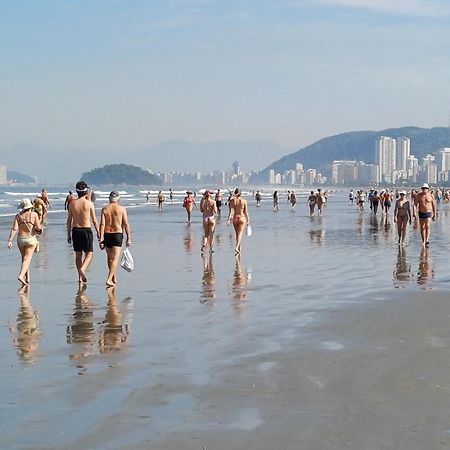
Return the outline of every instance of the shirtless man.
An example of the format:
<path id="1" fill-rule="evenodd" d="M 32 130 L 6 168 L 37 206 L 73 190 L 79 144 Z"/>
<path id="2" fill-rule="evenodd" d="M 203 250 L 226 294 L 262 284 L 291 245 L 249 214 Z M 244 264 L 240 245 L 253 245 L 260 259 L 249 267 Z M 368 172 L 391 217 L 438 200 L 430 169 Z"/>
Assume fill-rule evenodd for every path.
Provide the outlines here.
<path id="1" fill-rule="evenodd" d="M 109 271 L 106 284 L 109 287 L 115 286 L 117 282 L 116 277 L 116 272 L 119 261 L 121 249 L 123 242 L 123 229 L 127 235 L 126 246 L 131 246 L 131 234 L 126 209 L 119 204 L 120 194 L 116 191 L 112 191 L 109 196 L 109 204 L 102 209 L 100 225 L 100 249 L 106 249 L 108 267 Z"/>
<path id="2" fill-rule="evenodd" d="M 68 211 L 70 203 L 75 200 L 74 196 L 72 191 L 69 191 L 69 193 L 66 198 L 65 200 L 65 204 L 64 208 L 67 212 Z"/>
<path id="3" fill-rule="evenodd" d="M 161 191 L 160 190 L 157 197 L 158 203 L 158 207 L 159 211 L 162 211 L 163 209 L 163 203 L 165 200 L 165 198 Z"/>
<path id="4" fill-rule="evenodd" d="M 100 238 L 99 230 L 95 214 L 94 204 L 85 196 L 90 189 L 84 181 L 79 181 L 76 185 L 76 190 L 79 197 L 70 203 L 68 211 L 67 226 L 67 239 L 69 243 L 73 243 L 73 247 L 76 254 L 75 260 L 80 283 L 86 283 L 87 279 L 85 273 L 93 257 L 93 234 L 91 229 L 92 223 L 97 233 L 97 238 Z"/>
<path id="5" fill-rule="evenodd" d="M 424 183 L 421 188 L 421 192 L 417 193 L 414 199 L 414 203 L 417 208 L 419 220 L 421 236 L 422 238 L 422 245 L 425 247 L 429 247 L 430 229 L 431 221 L 434 221 L 436 216 L 436 203 L 434 198 L 430 192 L 429 185 L 426 183 Z"/>
<path id="6" fill-rule="evenodd" d="M 43 216 L 43 220 L 41 221 L 44 221 L 48 213 L 48 211 L 51 207 L 50 200 L 49 202 L 48 192 L 46 189 L 42 189 L 41 192 L 41 197 L 43 202 L 45 206 Z"/>

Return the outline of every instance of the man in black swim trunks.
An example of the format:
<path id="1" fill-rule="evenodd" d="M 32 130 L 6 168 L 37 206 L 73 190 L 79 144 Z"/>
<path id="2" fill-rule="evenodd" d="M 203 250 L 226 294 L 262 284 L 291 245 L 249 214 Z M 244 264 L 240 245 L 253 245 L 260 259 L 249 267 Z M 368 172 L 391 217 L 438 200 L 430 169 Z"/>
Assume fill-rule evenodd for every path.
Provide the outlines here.
<path id="1" fill-rule="evenodd" d="M 92 223 L 97 233 L 97 237 L 99 240 L 99 230 L 95 214 L 94 204 L 86 197 L 90 189 L 84 181 L 79 181 L 76 185 L 76 189 L 78 198 L 70 203 L 68 208 L 67 229 L 67 239 L 69 243 L 73 243 L 73 247 L 76 254 L 75 260 L 79 278 L 79 283 L 86 283 L 87 279 L 85 273 L 93 257 L 93 234 L 91 229 Z"/>
<path id="2" fill-rule="evenodd" d="M 219 188 L 215 196 L 215 200 L 218 213 L 218 217 L 220 218 L 221 214 L 221 210 L 223 199 L 223 195 L 220 190 Z"/>
<path id="3" fill-rule="evenodd" d="M 424 183 L 421 188 L 421 192 L 417 194 L 414 199 L 414 203 L 417 208 L 419 217 L 420 229 L 422 240 L 422 245 L 425 247 L 429 247 L 430 243 L 429 244 L 430 233 L 431 229 L 430 228 L 431 222 L 435 220 L 436 212 L 436 204 L 435 200 L 433 196 L 430 192 L 429 185 L 426 183 Z"/>
<path id="4" fill-rule="evenodd" d="M 118 266 L 123 239 L 123 230 L 125 230 L 127 236 L 126 245 L 127 247 L 131 245 L 131 234 L 126 209 L 119 204 L 120 194 L 116 191 L 112 191 L 109 196 L 109 204 L 102 209 L 100 227 L 100 249 L 106 249 L 108 267 L 109 271 L 106 283 L 108 287 L 115 286 L 117 282 L 116 277 L 116 271 Z"/>

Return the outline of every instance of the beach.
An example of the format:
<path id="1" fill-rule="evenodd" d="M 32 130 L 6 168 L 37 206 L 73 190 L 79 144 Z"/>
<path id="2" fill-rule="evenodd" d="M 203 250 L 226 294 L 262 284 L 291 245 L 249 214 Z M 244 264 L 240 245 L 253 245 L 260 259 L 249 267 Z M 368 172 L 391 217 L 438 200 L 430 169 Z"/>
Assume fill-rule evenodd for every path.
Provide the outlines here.
<path id="1" fill-rule="evenodd" d="M 137 191 L 127 203 L 132 233 L 132 253 L 137 267 L 132 273 L 118 272 L 118 286 L 113 290 L 105 290 L 106 266 L 105 254 L 96 248 L 85 288 L 78 288 L 73 251 L 66 241 L 65 212 L 51 214 L 41 241 L 41 252 L 33 257 L 30 289 L 18 291 L 19 254 L 15 246 L 10 252 L 5 248 L 12 217 L 1 218 L 0 237 L 4 244 L 1 262 L 1 376 L 2 390 L 0 447 L 11 449 L 339 449 L 440 449 L 450 445 L 450 427 L 447 417 L 449 349 L 448 250 L 449 206 L 440 204 L 438 221 L 432 224 L 431 249 L 422 249 L 418 230 L 410 229 L 405 247 L 399 250 L 393 218 L 371 217 L 369 210 L 361 214 L 348 204 L 346 191 L 332 195 L 322 217 L 309 217 L 305 191 L 299 197 L 294 212 L 281 196 L 280 212 L 274 212 L 268 195 L 259 209 L 248 193 L 253 235 L 244 240 L 241 258 L 234 257 L 234 230 L 226 225 L 226 207 L 216 229 L 215 254 L 200 255 L 202 232 L 200 213 L 195 209 L 191 226 L 179 199 L 159 213 L 154 203 L 146 204 Z"/>

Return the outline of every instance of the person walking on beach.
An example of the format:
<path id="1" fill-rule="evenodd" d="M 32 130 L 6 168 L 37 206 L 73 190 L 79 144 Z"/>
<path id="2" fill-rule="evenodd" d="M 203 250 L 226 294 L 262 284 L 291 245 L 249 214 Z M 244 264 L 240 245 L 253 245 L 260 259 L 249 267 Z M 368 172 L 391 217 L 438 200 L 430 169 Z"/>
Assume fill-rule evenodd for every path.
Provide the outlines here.
<path id="1" fill-rule="evenodd" d="M 106 283 L 107 287 L 115 286 L 117 282 L 116 277 L 116 271 L 118 266 L 123 239 L 124 229 L 127 237 L 126 244 L 128 248 L 131 244 L 131 234 L 126 209 L 119 204 L 120 196 L 117 191 L 112 191 L 109 196 L 109 204 L 102 209 L 100 225 L 100 248 L 106 250 L 107 259 L 107 263 L 109 271 Z"/>
<path id="2" fill-rule="evenodd" d="M 349 193 L 349 204 L 352 205 L 353 205 L 354 201 L 354 193 L 352 189 L 351 189 Z"/>
<path id="3" fill-rule="evenodd" d="M 291 210 L 293 211 L 297 202 L 296 195 L 294 191 L 292 191 L 290 195 Z"/>
<path id="4" fill-rule="evenodd" d="M 51 207 L 50 201 L 49 200 L 48 193 L 47 189 L 42 189 L 41 192 L 41 197 L 43 202 L 45 206 L 43 214 L 42 224 L 44 222 L 47 216 L 48 212 L 48 211 Z"/>
<path id="5" fill-rule="evenodd" d="M 173 204 L 173 192 L 171 188 L 170 187 L 169 194 L 170 203 Z"/>
<path id="6" fill-rule="evenodd" d="M 250 224 L 250 221 L 248 213 L 248 209 L 247 200 L 242 198 L 240 189 L 236 188 L 234 192 L 234 196 L 230 203 L 230 210 L 227 222 L 228 226 L 233 219 L 233 224 L 235 231 L 236 238 L 236 242 L 235 253 L 238 254 L 241 252 L 241 242 L 243 233 L 245 229 L 245 226 Z"/>
<path id="7" fill-rule="evenodd" d="M 385 214 L 388 215 L 389 215 L 389 211 L 391 207 L 392 203 L 393 195 L 391 194 L 393 193 L 388 190 L 387 189 L 384 195 L 384 200 L 383 205 Z"/>
<path id="8" fill-rule="evenodd" d="M 216 203 L 211 197 L 212 191 L 206 190 L 202 199 L 200 203 L 200 210 L 202 213 L 202 220 L 204 235 L 201 251 L 203 253 L 208 245 L 211 254 L 213 251 L 213 243 L 215 226 L 216 224 L 215 219 L 215 215 L 217 212 L 217 208 Z"/>
<path id="9" fill-rule="evenodd" d="M 310 194 L 307 201 L 309 208 L 309 210 L 310 216 L 314 216 L 315 209 L 316 203 L 316 196 L 314 192 L 315 191 L 310 191 Z"/>
<path id="10" fill-rule="evenodd" d="M 42 198 L 42 194 L 38 194 L 33 203 L 34 203 L 34 211 L 38 214 L 40 222 L 42 225 L 46 214 L 46 206 Z"/>
<path id="11" fill-rule="evenodd" d="M 399 192 L 399 197 L 396 201 L 394 209 L 394 223 L 397 223 L 398 239 L 398 244 L 403 244 L 405 239 L 406 233 L 406 229 L 408 222 L 411 224 L 412 220 L 410 203 L 406 196 L 406 191 L 403 190 Z"/>
<path id="12" fill-rule="evenodd" d="M 163 209 L 163 203 L 165 200 L 165 198 L 161 191 L 159 191 L 158 194 L 157 199 L 158 203 L 158 207 L 159 211 L 162 211 Z"/>
<path id="13" fill-rule="evenodd" d="M 73 248 L 76 255 L 75 260 L 79 278 L 78 279 L 79 283 L 86 283 L 87 279 L 85 273 L 92 260 L 93 254 L 93 234 L 91 228 L 92 224 L 96 231 L 98 240 L 100 236 L 93 202 L 88 199 L 87 195 L 89 188 L 84 181 L 79 181 L 76 185 L 76 189 L 78 198 L 70 203 L 67 221 L 67 239 L 68 243 L 73 243 Z"/>
<path id="14" fill-rule="evenodd" d="M 279 211 L 279 196 L 278 191 L 274 191 L 273 196 L 273 210 L 275 211 Z"/>
<path id="15" fill-rule="evenodd" d="M 22 285 L 26 285 L 30 283 L 30 266 L 33 254 L 35 252 L 39 245 L 36 235 L 42 233 L 41 223 L 38 214 L 33 209 L 33 204 L 30 199 L 26 198 L 21 201 L 19 207 L 22 210 L 15 216 L 7 243 L 8 249 L 12 248 L 12 241 L 17 232 L 17 245 L 21 255 L 21 267 L 18 279 Z"/>
<path id="16" fill-rule="evenodd" d="M 261 203 L 261 194 L 259 190 L 258 190 L 255 195 L 256 202 L 256 206 L 259 207 L 260 207 Z"/>
<path id="17" fill-rule="evenodd" d="M 318 215 L 321 216 L 323 207 L 326 202 L 324 196 L 323 196 L 320 188 L 316 191 L 318 191 L 316 195 L 316 203 L 318 211 Z"/>
<path id="18" fill-rule="evenodd" d="M 72 191 L 69 191 L 69 194 L 66 196 L 64 208 L 67 212 L 69 208 L 69 204 L 74 200 L 75 200 L 74 196 Z"/>
<path id="19" fill-rule="evenodd" d="M 372 193 L 371 200 L 371 207 L 372 213 L 376 215 L 377 213 L 380 201 L 380 196 L 379 196 L 377 191 L 376 190 Z"/>
<path id="20" fill-rule="evenodd" d="M 422 240 L 422 245 L 425 247 L 429 247 L 430 243 L 429 243 L 431 228 L 430 230 L 431 222 L 435 220 L 436 214 L 436 203 L 434 198 L 430 192 L 429 184 L 424 183 L 421 188 L 421 192 L 416 194 L 414 202 L 417 208 L 418 212 L 419 221 Z"/>
<path id="21" fill-rule="evenodd" d="M 148 191 L 146 195 L 146 202 L 148 203 L 150 200 L 150 192 Z"/>
<path id="22" fill-rule="evenodd" d="M 190 223 L 191 221 L 191 215 L 193 207 L 194 206 L 196 205 L 195 200 L 193 196 L 191 191 L 187 191 L 186 194 L 187 194 L 183 201 L 183 206 L 186 210 L 187 214 L 187 222 Z"/>
<path id="23" fill-rule="evenodd" d="M 221 210 L 223 199 L 223 195 L 219 188 L 215 196 L 215 200 L 218 214 L 218 218 L 222 217 L 221 216 Z"/>

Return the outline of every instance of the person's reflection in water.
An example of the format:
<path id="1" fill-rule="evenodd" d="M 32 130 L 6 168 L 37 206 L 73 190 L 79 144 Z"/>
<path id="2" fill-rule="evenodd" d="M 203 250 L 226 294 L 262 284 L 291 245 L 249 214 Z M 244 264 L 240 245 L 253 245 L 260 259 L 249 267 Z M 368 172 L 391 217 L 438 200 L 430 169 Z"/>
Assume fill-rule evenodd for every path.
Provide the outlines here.
<path id="1" fill-rule="evenodd" d="M 397 258 L 394 271 L 394 285 L 401 286 L 405 282 L 411 277 L 411 266 L 408 262 L 405 249 L 403 246 L 399 246 L 398 251 Z M 399 283 L 395 283 L 396 280 Z"/>
<path id="2" fill-rule="evenodd" d="M 25 285 L 19 289 L 20 307 L 16 323 L 9 323 L 9 329 L 13 338 L 13 342 L 17 349 L 19 358 L 25 362 L 32 363 L 36 360 L 41 334 L 39 327 L 39 317 L 37 311 L 33 310 L 29 297 L 29 285 Z"/>
<path id="3" fill-rule="evenodd" d="M 76 352 L 70 354 L 70 359 L 79 359 L 93 354 L 95 347 L 95 333 L 93 307 L 91 299 L 85 293 L 87 286 L 83 284 L 81 284 L 76 294 L 75 303 L 72 315 L 72 323 L 67 328 L 67 344 L 77 344 Z"/>
<path id="4" fill-rule="evenodd" d="M 121 310 L 117 304 L 116 295 L 116 286 L 107 288 L 108 300 L 107 309 L 103 323 L 103 327 L 99 337 L 99 345 L 100 353 L 105 353 L 120 350 L 123 345 L 127 340 L 129 335 L 129 327 L 127 323 L 124 323 L 124 317 Z"/>
<path id="5" fill-rule="evenodd" d="M 430 280 L 434 278 L 434 270 L 432 261 L 430 258 L 430 253 L 429 248 L 423 247 L 421 250 L 419 267 L 418 268 L 418 274 L 417 281 L 419 285 L 424 285 Z"/>
<path id="6" fill-rule="evenodd" d="M 390 239 L 392 234 L 392 230 L 391 223 L 389 219 L 389 215 L 386 215 L 385 219 L 384 217 L 384 222 L 385 240 L 390 243 Z"/>
<path id="7" fill-rule="evenodd" d="M 187 225 L 187 229 L 186 234 L 184 238 L 184 245 L 187 252 L 188 253 L 192 253 L 194 242 L 192 230 L 191 225 L 189 222 Z"/>
<path id="8" fill-rule="evenodd" d="M 249 274 L 245 271 L 242 268 L 241 262 L 240 255 L 236 255 L 235 260 L 235 270 L 232 285 L 232 295 L 234 299 L 244 301 L 247 297 L 247 283 L 249 278 Z M 239 307 L 238 303 L 235 307 Z"/>
<path id="9" fill-rule="evenodd" d="M 202 255 L 203 263 L 202 289 L 200 302 L 205 303 L 210 300 L 216 298 L 216 284 L 214 268 L 213 264 L 213 260 L 212 253 L 208 255 Z"/>

